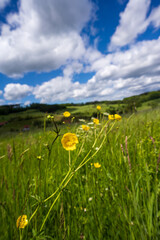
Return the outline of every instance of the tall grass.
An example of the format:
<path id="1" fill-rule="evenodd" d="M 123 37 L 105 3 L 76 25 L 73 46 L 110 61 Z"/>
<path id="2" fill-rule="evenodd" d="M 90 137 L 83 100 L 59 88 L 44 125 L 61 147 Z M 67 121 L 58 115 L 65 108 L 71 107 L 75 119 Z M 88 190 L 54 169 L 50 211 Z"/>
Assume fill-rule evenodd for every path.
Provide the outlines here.
<path id="1" fill-rule="evenodd" d="M 66 239 L 88 239 L 92 240 L 109 239 L 160 239 L 160 225 L 159 220 L 160 214 L 159 203 L 160 185 L 159 181 L 160 177 L 160 147 L 160 110 L 154 110 L 149 112 L 138 114 L 125 118 L 118 122 L 110 121 L 107 125 L 107 119 L 101 120 L 101 124 L 87 133 L 78 130 L 80 124 L 68 125 L 62 128 L 60 134 L 68 132 L 72 132 L 76 133 L 79 139 L 76 150 L 72 151 L 70 154 L 72 166 L 69 172 L 68 153 L 62 146 L 61 141 L 61 134 L 52 145 L 53 141 L 58 134 L 53 131 L 43 131 L 35 133 L 23 133 L 17 136 L 13 139 L 1 139 L 0 148 L 0 217 L 1 221 L 0 228 L 0 239 L 4 240 L 21 239 L 25 240 L 32 239 L 54 239 L 59 240 Z M 16 224 L 17 218 L 24 214 L 28 216 L 29 224 L 23 229 L 17 229 Z M 99 168 L 95 168 L 93 163 L 98 163 L 102 166 Z M 98 135 L 105 123 L 106 125 L 100 135 Z"/>

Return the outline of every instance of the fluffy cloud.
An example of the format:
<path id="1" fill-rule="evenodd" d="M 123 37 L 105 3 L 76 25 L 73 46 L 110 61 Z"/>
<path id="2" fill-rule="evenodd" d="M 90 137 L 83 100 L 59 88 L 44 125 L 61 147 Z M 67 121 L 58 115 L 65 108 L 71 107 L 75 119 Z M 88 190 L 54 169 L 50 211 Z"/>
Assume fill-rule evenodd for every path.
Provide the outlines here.
<path id="1" fill-rule="evenodd" d="M 160 88 L 160 81 L 159 77 L 150 77 L 140 76 L 142 77 L 134 78 L 130 78 L 124 79 L 120 78 L 115 80 L 103 81 L 96 82 L 95 78 L 91 79 L 87 84 L 88 85 L 81 86 L 81 88 L 77 89 L 74 90 L 74 94 L 75 98 L 80 99 L 84 99 L 84 95 L 86 97 L 85 100 L 89 99 L 96 100 L 109 100 L 122 99 L 125 97 L 142 93 L 145 91 L 149 91 L 156 90 L 159 86 Z"/>
<path id="2" fill-rule="evenodd" d="M 87 83 L 81 84 L 77 82 L 73 83 L 72 80 L 73 75 L 71 74 L 73 69 L 71 65 L 65 69 L 64 73 L 70 73 L 60 77 L 56 78 L 49 81 L 35 88 L 34 93 L 35 97 L 39 99 L 43 102 L 66 101 L 72 98 L 77 99 L 81 99 L 85 100 L 90 99 L 95 100 L 124 98 L 125 96 L 129 96 L 147 91 L 153 90 L 160 89 L 160 65 L 159 67 L 160 57 L 159 53 L 160 51 L 160 37 L 159 39 L 150 41 L 146 41 L 140 42 L 131 47 L 130 49 L 123 52 L 120 51 L 113 54 L 106 55 L 102 55 L 94 54 L 90 59 L 91 65 L 83 68 L 83 71 L 97 72 Z M 80 72 L 82 66 L 77 63 L 74 63 L 73 66 L 77 66 L 77 68 Z"/>
<path id="3" fill-rule="evenodd" d="M 16 84 L 12 83 L 11 84 L 7 84 L 5 88 L 4 89 L 4 98 L 7 100 L 18 100 L 23 98 L 27 96 L 31 93 L 32 89 L 33 88 L 25 84 L 21 84 L 17 83 Z"/>
<path id="4" fill-rule="evenodd" d="M 39 0 L 39 2 L 31 0 L 22 0 L 18 14 L 12 14 L 7 17 L 8 24 L 3 24 L 0 39 L 0 71 L 3 73 L 13 77 L 17 77 L 28 71 L 35 71 L 39 72 L 48 71 L 58 68 L 63 65 L 63 75 L 54 78 L 48 81 L 33 87 L 23 84 L 7 84 L 4 90 L 4 96 L 6 100 L 18 100 L 31 94 L 43 103 L 53 103 L 58 101 L 83 100 L 95 100 L 118 99 L 147 91 L 160 89 L 160 54 L 160 38 L 148 41 L 143 41 L 130 45 L 128 50 L 122 51 L 118 48 L 130 43 L 151 24 L 157 29 L 160 25 L 159 15 L 160 13 L 160 6 L 152 10 L 148 18 L 146 16 L 150 4 L 150 0 L 130 0 L 127 5 L 125 10 L 121 15 L 120 23 L 111 39 L 110 49 L 117 51 L 109 54 L 102 54 L 94 47 L 86 47 L 80 33 L 86 22 L 90 19 L 92 12 L 92 5 L 89 0 L 73 1 L 69 0 L 49 1 Z M 74 82 L 74 78 L 75 74 L 86 73 L 95 72 L 94 76 L 85 83 Z M 83 12 L 83 19 L 80 13 Z"/>
<path id="5" fill-rule="evenodd" d="M 11 1 L 9 0 L 1 0 L 0 3 L 0 10 L 4 8 L 5 8 L 5 6 Z"/>
<path id="6" fill-rule="evenodd" d="M 85 49 L 84 43 L 80 35 L 81 30 L 90 19 L 92 15 L 93 6 L 89 0 L 61 0 L 57 1 L 43 0 L 36 1 L 32 0 L 21 0 L 21 4 L 18 13 L 8 15 L 7 20 L 7 24 L 3 24 L 1 28 L 0 43 L 0 72 L 12 77 L 20 77 L 25 72 L 34 71 L 41 72 L 54 70 L 65 64 L 68 59 L 79 59 L 84 55 Z"/>
<path id="7" fill-rule="evenodd" d="M 43 103 L 52 103 L 58 101 L 64 101 L 71 98 L 73 93 L 73 90 L 75 87 L 76 89 L 79 84 L 80 83 L 73 83 L 71 82 L 71 78 L 67 77 L 56 77 L 56 78 L 49 80 L 51 81 L 45 82 L 40 86 L 36 86 L 33 92 L 33 95 L 34 93 L 36 99 L 41 99 L 39 100 Z"/>
<path id="8" fill-rule="evenodd" d="M 118 47 L 122 47 L 133 42 L 137 37 L 140 34 L 145 32 L 147 28 L 150 24 L 157 28 L 160 26 L 160 17 L 159 19 L 160 13 L 160 6 L 152 10 L 148 18 L 146 17 L 148 12 L 151 0 L 140 0 L 142 1 L 136 0 L 130 0 L 127 5 L 124 11 L 125 12 L 120 13 L 120 22 L 118 27 L 117 27 L 115 32 L 111 38 L 111 42 L 109 46 L 109 50 L 113 50 L 117 48 Z"/>
<path id="9" fill-rule="evenodd" d="M 130 49 L 123 52 L 120 51 L 113 54 L 106 55 L 98 54 L 97 51 L 92 51 L 84 61 L 88 61 L 88 65 L 84 65 L 78 61 L 69 62 L 63 71 L 63 76 L 56 77 L 33 88 L 27 85 L 13 84 L 8 84 L 4 91 L 5 98 L 9 100 L 15 100 L 25 96 L 32 92 L 35 98 L 40 100 L 43 103 L 53 103 L 59 101 L 66 102 L 72 99 L 79 100 L 93 100 L 118 99 L 148 91 L 160 89 L 160 54 L 159 56 L 160 48 L 160 38 L 155 40 L 139 42 L 130 48 Z M 85 83 L 81 84 L 78 82 L 73 82 L 74 77 L 74 73 L 88 72 L 95 72 L 95 75 Z"/>
<path id="10" fill-rule="evenodd" d="M 154 76 L 159 75 L 160 71 L 160 65 L 159 67 L 160 57 L 159 53 L 160 51 L 160 38 L 156 39 L 158 40 L 144 41 L 140 42 L 131 47 L 129 50 L 125 51 L 120 51 L 113 54 L 110 54 L 94 62 L 91 67 L 90 71 L 96 71 L 96 78 L 99 79 L 111 79 L 113 80 L 118 78 L 139 77 L 143 75 L 148 76 Z"/>
<path id="11" fill-rule="evenodd" d="M 154 24 L 152 25 L 156 28 L 159 28 L 160 26 L 160 6 L 158 7 L 153 9 L 148 19 L 151 24 Z"/>
<path id="12" fill-rule="evenodd" d="M 24 104 L 26 106 L 28 106 L 32 103 L 30 101 L 26 101 Z"/>

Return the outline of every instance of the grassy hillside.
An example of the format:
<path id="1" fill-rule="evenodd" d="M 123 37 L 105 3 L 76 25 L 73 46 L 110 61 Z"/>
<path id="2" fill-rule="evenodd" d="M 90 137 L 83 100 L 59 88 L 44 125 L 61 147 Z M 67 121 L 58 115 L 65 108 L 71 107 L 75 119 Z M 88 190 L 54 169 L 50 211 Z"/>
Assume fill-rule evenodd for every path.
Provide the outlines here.
<path id="1" fill-rule="evenodd" d="M 0 115 L 0 123 L 6 122 L 6 124 L 2 126 L 0 126 L 0 134 L 3 138 L 4 135 L 12 134 L 14 135 L 21 132 L 24 128 L 24 126 L 28 125 L 31 131 L 35 131 L 40 129 L 43 127 L 44 123 L 44 119 L 47 113 L 41 111 L 37 109 L 26 109 L 25 111 L 4 115 Z M 55 117 L 55 121 L 56 121 L 60 124 L 62 124 L 63 120 L 63 113 L 64 111 L 68 111 L 71 113 L 71 117 L 75 117 L 75 120 L 79 121 L 77 120 L 80 118 L 86 118 L 88 119 L 92 117 L 96 117 L 97 113 L 96 106 L 100 104 L 102 108 L 101 111 L 102 113 L 106 112 L 112 114 L 117 113 L 123 115 L 127 114 L 131 114 L 135 112 L 134 105 L 130 105 L 130 103 L 116 103 L 112 104 L 107 102 L 103 102 L 103 103 L 94 103 L 78 105 L 73 105 L 69 104 L 65 106 L 64 110 L 59 110 L 52 112 Z M 136 110 L 137 112 L 151 110 L 156 108 L 158 109 L 160 105 L 160 98 L 152 100 L 146 101 L 136 106 Z M 50 122 L 47 122 L 47 127 L 50 128 L 51 126 Z"/>
<path id="2" fill-rule="evenodd" d="M 56 128 L 52 126 L 49 131 L 44 132 L 43 128 L 36 132 L 20 133 L 13 137 L 9 136 L 0 140 L 0 158 L 1 162 L 0 175 L 0 217 L 1 221 L 0 228 L 0 235 L 2 240 L 57 239 L 88 239 L 92 240 L 107 239 L 160 239 L 160 227 L 159 220 L 160 212 L 159 205 L 160 187 L 159 183 L 160 177 L 159 169 L 160 161 L 160 143 L 159 139 L 160 127 L 160 111 L 158 107 L 157 109 L 149 111 L 143 111 L 133 114 L 128 117 L 123 117 L 121 121 L 108 121 L 108 117 L 100 118 L 100 125 L 91 124 L 88 132 L 81 129 L 81 122 L 72 124 L 60 125 L 60 133 L 56 133 Z M 75 150 L 69 152 L 64 149 L 61 142 L 63 134 L 70 132 L 77 134 L 78 142 Z M 26 214 L 29 222 L 25 228 L 19 229 L 15 225 L 18 217 Z M 56 135 L 58 137 L 55 142 Z"/>

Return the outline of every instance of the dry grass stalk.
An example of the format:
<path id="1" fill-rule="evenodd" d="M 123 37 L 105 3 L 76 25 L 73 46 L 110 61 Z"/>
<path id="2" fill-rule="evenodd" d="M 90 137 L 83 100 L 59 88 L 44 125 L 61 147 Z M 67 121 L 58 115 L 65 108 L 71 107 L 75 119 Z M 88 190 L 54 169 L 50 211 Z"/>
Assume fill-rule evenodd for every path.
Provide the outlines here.
<path id="1" fill-rule="evenodd" d="M 125 156 L 125 152 L 122 144 L 120 145 L 123 153 Z"/>
<path id="2" fill-rule="evenodd" d="M 154 146 L 154 148 L 156 148 L 155 141 L 152 136 L 149 136 L 150 140 L 151 139 Z"/>
<path id="3" fill-rule="evenodd" d="M 8 158 L 11 162 L 12 160 L 13 153 L 12 148 L 10 144 L 8 144 L 7 147 L 7 152 Z"/>

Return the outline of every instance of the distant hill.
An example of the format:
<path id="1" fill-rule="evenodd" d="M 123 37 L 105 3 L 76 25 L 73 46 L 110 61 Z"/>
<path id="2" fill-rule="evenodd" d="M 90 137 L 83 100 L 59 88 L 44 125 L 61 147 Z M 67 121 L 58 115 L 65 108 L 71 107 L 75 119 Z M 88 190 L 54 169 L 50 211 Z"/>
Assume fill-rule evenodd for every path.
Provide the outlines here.
<path id="1" fill-rule="evenodd" d="M 147 92 L 139 95 L 132 96 L 127 98 L 125 98 L 121 101 L 123 101 L 123 103 L 127 103 L 132 101 L 136 101 L 137 103 L 137 101 L 142 103 L 152 100 L 160 98 L 160 90 L 158 91 Z"/>
<path id="2" fill-rule="evenodd" d="M 33 103 L 29 106 L 23 107 L 19 104 L 11 105 L 4 105 L 0 106 L 0 115 L 7 115 L 11 113 L 16 113 L 28 110 L 37 110 L 41 112 L 48 113 L 52 113 L 60 111 L 64 111 L 66 109 L 70 106 L 83 106 L 88 105 L 105 104 L 109 105 L 120 104 L 130 105 L 129 108 L 133 109 L 131 108 L 139 107 L 142 103 L 160 98 L 160 90 L 158 91 L 147 92 L 142 94 L 129 97 L 122 99 L 124 100 L 104 101 L 98 101 L 82 103 L 75 103 L 55 104 L 49 104 Z"/>

